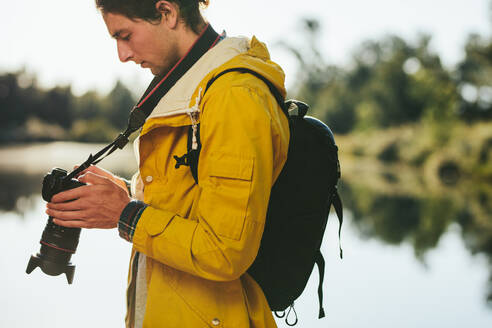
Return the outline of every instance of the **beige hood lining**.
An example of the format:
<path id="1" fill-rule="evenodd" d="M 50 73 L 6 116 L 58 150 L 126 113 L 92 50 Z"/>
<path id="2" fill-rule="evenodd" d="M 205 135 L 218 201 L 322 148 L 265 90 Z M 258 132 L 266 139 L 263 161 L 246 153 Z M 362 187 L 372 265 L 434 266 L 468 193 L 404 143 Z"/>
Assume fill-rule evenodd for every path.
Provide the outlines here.
<path id="1" fill-rule="evenodd" d="M 209 72 L 219 67 L 236 56 L 249 51 L 249 39 L 245 37 L 235 37 L 233 38 L 226 38 L 202 56 L 179 80 L 159 102 L 151 114 L 147 119 L 159 117 L 164 117 L 181 114 L 188 114 L 191 100 L 196 88 Z"/>

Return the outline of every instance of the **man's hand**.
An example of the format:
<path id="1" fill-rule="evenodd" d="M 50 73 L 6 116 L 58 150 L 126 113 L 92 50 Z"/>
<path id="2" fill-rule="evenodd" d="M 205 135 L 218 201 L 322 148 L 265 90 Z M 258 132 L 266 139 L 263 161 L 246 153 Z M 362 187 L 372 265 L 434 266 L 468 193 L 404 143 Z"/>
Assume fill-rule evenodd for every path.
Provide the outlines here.
<path id="1" fill-rule="evenodd" d="M 101 168 L 94 165 L 91 165 L 77 176 L 81 176 L 89 172 L 91 172 L 95 174 L 100 176 L 105 177 L 116 183 L 116 184 L 120 186 L 129 194 L 129 191 L 126 184 L 123 180 L 123 179 L 117 176 L 106 170 Z M 78 168 L 78 166 L 75 166 L 74 169 Z"/>
<path id="2" fill-rule="evenodd" d="M 116 227 L 121 213 L 125 207 L 131 200 L 124 182 L 110 173 L 94 166 L 90 166 L 78 180 L 88 185 L 58 193 L 52 197 L 51 202 L 47 204 L 47 214 L 55 219 L 52 221 L 56 224 L 67 227 L 92 228 L 105 228 L 107 229 Z"/>

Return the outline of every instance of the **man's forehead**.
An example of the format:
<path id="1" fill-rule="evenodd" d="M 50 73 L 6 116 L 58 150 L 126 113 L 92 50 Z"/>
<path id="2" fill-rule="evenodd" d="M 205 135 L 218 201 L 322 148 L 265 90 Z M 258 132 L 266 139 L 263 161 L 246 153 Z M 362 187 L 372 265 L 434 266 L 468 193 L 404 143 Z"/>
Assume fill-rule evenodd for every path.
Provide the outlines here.
<path id="1" fill-rule="evenodd" d="M 132 22 L 133 21 L 123 15 L 114 13 L 103 13 L 102 16 L 107 28 L 110 35 L 114 38 L 116 38 L 129 30 Z"/>

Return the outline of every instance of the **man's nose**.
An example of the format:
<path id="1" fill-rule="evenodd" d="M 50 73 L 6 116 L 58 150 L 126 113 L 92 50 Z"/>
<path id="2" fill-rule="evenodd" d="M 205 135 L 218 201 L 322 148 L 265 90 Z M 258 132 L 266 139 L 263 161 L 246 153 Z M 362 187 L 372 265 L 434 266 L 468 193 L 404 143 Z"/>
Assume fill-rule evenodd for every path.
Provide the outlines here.
<path id="1" fill-rule="evenodd" d="M 122 42 L 118 41 L 117 44 L 118 55 L 121 62 L 126 62 L 130 60 L 131 60 L 133 55 L 131 50 L 130 47 Z"/>

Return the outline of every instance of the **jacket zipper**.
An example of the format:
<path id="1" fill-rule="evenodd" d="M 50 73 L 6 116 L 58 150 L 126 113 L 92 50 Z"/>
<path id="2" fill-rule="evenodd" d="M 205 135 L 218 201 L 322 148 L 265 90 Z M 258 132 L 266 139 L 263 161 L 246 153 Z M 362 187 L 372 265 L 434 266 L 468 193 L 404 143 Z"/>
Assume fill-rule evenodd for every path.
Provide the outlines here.
<path id="1" fill-rule="evenodd" d="M 201 95 L 202 89 L 200 86 L 196 100 L 194 106 L 191 107 L 187 112 L 190 117 L 192 125 L 193 134 L 192 135 L 192 150 L 197 150 L 198 148 L 197 135 L 198 126 L 198 122 L 200 110 L 199 106 L 201 101 Z"/>

